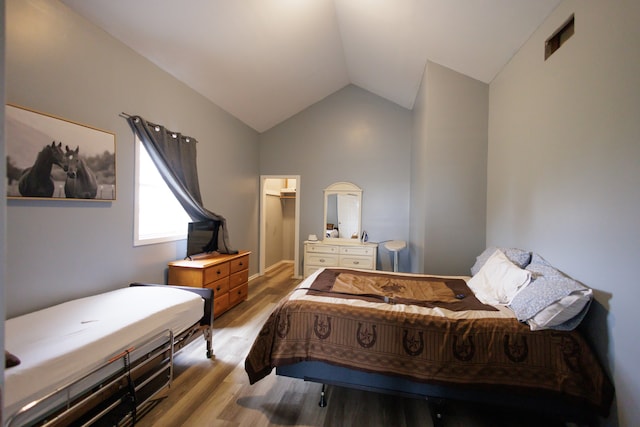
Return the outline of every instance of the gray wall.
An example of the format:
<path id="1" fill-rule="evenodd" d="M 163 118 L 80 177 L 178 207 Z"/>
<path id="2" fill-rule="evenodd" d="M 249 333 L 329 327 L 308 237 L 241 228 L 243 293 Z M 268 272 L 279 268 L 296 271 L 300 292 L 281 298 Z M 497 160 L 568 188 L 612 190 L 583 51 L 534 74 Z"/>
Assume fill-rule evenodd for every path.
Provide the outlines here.
<path id="1" fill-rule="evenodd" d="M 411 167 L 411 256 L 413 271 L 453 275 L 468 275 L 475 258 L 485 247 L 487 130 L 488 106 L 488 85 L 428 61 L 413 112 L 413 133 Z"/>
<path id="2" fill-rule="evenodd" d="M 619 425 L 626 426 L 636 425 L 640 419 L 640 346 L 638 342 L 640 287 L 637 283 L 637 268 L 640 257 L 640 14 L 640 1 L 607 2 L 574 0 L 562 2 L 490 85 L 487 230 L 487 243 L 491 245 L 511 245 L 536 251 L 557 267 L 596 290 L 597 302 L 586 325 L 605 365 L 612 371 L 616 388 Z M 544 41 L 575 12 L 575 34 L 548 59 L 544 62 Z M 607 425 L 618 425 L 615 412 Z"/>
<path id="3" fill-rule="evenodd" d="M 323 190 L 332 183 L 339 181 L 350 181 L 363 189 L 362 226 L 368 233 L 371 241 L 382 241 L 394 239 L 408 240 L 409 197 L 411 126 L 411 112 L 353 85 L 349 85 L 275 127 L 260 135 L 260 174 L 265 175 L 300 175 L 298 186 L 301 210 L 300 217 L 300 237 L 302 242 L 310 234 L 323 235 Z M 378 268 L 392 269 L 390 253 L 381 248 L 379 252 Z M 405 250 L 401 255 L 401 269 L 409 269 Z"/>
<path id="4" fill-rule="evenodd" d="M 19 200 L 9 200 L 7 206 L 6 308 L 8 316 L 13 316 L 61 301 L 127 285 L 132 281 L 165 282 L 166 262 L 184 257 L 185 241 L 138 247 L 133 247 L 134 153 L 133 134 L 120 112 L 137 114 L 198 139 L 198 168 L 204 204 L 208 209 L 227 217 L 232 246 L 252 251 L 250 275 L 257 272 L 259 182 L 258 173 L 258 134 L 228 114 L 58 2 L 9 0 L 7 4 L 7 43 L 6 54 L 7 102 L 52 114 L 116 133 L 117 200 L 111 203 Z"/>

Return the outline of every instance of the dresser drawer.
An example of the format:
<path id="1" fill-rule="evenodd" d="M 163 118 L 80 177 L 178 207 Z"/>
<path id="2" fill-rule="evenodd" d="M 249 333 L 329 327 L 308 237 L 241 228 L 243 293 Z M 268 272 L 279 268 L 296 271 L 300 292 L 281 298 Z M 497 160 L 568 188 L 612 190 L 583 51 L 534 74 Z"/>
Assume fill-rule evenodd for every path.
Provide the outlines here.
<path id="1" fill-rule="evenodd" d="M 205 287 L 213 290 L 214 294 L 214 299 L 221 295 L 228 292 L 230 287 L 229 284 L 229 277 L 225 277 L 215 281 L 206 285 Z"/>
<path id="2" fill-rule="evenodd" d="M 204 280 L 205 280 L 204 284 L 207 284 L 213 282 L 229 275 L 229 262 L 224 263 L 206 268 L 204 274 Z"/>
<path id="3" fill-rule="evenodd" d="M 201 270 L 197 270 L 175 267 L 170 267 L 168 274 L 168 285 L 175 285 L 195 287 L 203 287 L 203 274 Z"/>
<path id="4" fill-rule="evenodd" d="M 249 265 L 249 257 L 247 256 L 243 256 L 243 257 L 231 260 L 229 263 L 230 273 L 234 273 L 239 271 L 248 269 Z"/>
<path id="5" fill-rule="evenodd" d="M 374 250 L 372 247 L 354 246 L 346 246 L 344 247 L 340 247 L 340 254 L 343 255 L 370 256 L 374 255 Z"/>
<path id="6" fill-rule="evenodd" d="M 307 244 L 306 247 L 306 252 L 309 253 L 319 253 L 334 254 L 338 254 L 338 248 L 335 246 L 326 245 L 320 244 Z"/>
<path id="7" fill-rule="evenodd" d="M 230 289 L 232 289 L 240 285 L 244 284 L 248 282 L 248 270 L 244 270 L 239 272 L 231 274 L 229 281 L 229 285 Z"/>
<path id="8" fill-rule="evenodd" d="M 229 305 L 232 306 L 246 299 L 248 295 L 248 283 L 234 288 L 231 288 L 228 294 L 229 296 Z"/>
<path id="9" fill-rule="evenodd" d="M 339 242 L 332 244 L 330 238 L 318 243 L 313 243 L 305 242 L 304 265 L 304 277 L 307 277 L 319 268 L 328 267 L 339 267 L 375 270 L 377 259 L 377 244 L 370 243 L 362 244 Z"/>
<path id="10" fill-rule="evenodd" d="M 229 302 L 229 295 L 230 294 L 226 293 L 214 299 L 213 303 L 214 319 L 221 314 L 228 310 L 230 305 Z"/>
<path id="11" fill-rule="evenodd" d="M 306 264 L 320 267 L 339 266 L 339 259 L 338 255 L 326 254 L 307 254 L 307 259 L 305 260 Z"/>
<path id="12" fill-rule="evenodd" d="M 348 256 L 340 256 L 340 267 L 347 267 L 365 269 L 374 269 L 373 258 L 371 257 L 356 256 L 352 256 L 346 255 Z"/>

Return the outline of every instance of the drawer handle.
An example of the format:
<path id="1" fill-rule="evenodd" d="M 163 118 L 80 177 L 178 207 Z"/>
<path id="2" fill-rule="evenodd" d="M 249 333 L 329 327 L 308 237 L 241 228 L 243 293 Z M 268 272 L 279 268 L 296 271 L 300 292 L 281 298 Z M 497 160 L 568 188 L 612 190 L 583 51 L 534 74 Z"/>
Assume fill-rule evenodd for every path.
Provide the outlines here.
<path id="1" fill-rule="evenodd" d="M 241 295 L 242 293 L 241 289 L 240 291 L 239 289 L 237 292 L 238 295 Z"/>
<path id="2" fill-rule="evenodd" d="M 219 275 L 221 274 L 221 270 L 217 270 L 216 274 Z"/>
<path id="3" fill-rule="evenodd" d="M 359 263 L 359 261 L 354 261 L 353 263 L 354 265 L 358 265 Z"/>
<path id="4" fill-rule="evenodd" d="M 218 291 L 222 290 L 221 289 L 221 287 L 219 286 L 215 289 Z"/>
<path id="5" fill-rule="evenodd" d="M 243 266 L 243 262 L 239 262 L 239 266 Z"/>
<path id="6" fill-rule="evenodd" d="M 320 259 L 319 262 L 324 263 L 325 261 L 325 259 Z"/>

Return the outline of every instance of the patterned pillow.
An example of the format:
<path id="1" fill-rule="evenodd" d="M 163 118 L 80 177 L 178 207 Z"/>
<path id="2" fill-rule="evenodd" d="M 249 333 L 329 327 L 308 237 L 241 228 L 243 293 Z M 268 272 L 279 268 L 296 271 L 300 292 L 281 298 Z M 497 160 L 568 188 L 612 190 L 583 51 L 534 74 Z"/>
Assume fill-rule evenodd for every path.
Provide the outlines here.
<path id="1" fill-rule="evenodd" d="M 509 306 L 514 312 L 519 320 L 527 323 L 531 330 L 551 329 L 564 330 L 571 330 L 578 326 L 588 311 L 593 295 L 592 290 L 583 285 L 559 271 L 538 255 L 534 253 L 531 263 L 525 268 L 532 273 L 532 282 L 520 291 L 512 300 Z"/>
<path id="2" fill-rule="evenodd" d="M 485 249 L 476 259 L 476 261 L 471 268 L 471 276 L 476 275 L 489 258 L 497 249 L 504 253 L 509 260 L 520 268 L 525 268 L 530 263 L 532 256 L 530 252 L 515 248 L 501 248 L 490 246 Z"/>
<path id="3" fill-rule="evenodd" d="M 538 254 L 534 253 L 531 258 L 531 262 L 525 268 L 530 271 L 532 275 L 532 279 L 535 279 L 539 277 L 556 278 L 557 280 L 566 276 L 554 267 L 547 261 Z"/>

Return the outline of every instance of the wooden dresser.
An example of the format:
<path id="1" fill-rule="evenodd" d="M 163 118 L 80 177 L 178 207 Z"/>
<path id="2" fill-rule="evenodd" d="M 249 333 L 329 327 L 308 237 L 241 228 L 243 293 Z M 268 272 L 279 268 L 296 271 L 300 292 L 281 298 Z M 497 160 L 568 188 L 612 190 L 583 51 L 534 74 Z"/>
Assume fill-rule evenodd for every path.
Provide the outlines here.
<path id="1" fill-rule="evenodd" d="M 222 254 L 194 260 L 178 260 L 169 263 L 168 284 L 174 285 L 211 288 L 214 293 L 214 318 L 216 318 L 234 306 L 247 299 L 248 295 L 249 260 L 250 251 L 239 251 L 238 254 Z"/>

